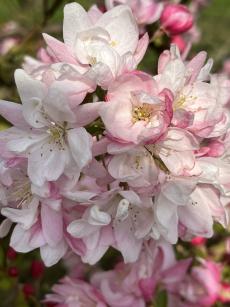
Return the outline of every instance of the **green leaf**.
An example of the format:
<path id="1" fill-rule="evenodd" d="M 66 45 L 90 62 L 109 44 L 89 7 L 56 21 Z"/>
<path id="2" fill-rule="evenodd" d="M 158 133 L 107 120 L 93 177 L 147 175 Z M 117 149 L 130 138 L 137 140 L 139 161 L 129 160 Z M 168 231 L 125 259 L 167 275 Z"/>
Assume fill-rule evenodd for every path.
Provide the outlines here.
<path id="1" fill-rule="evenodd" d="M 24 294 L 23 295 L 22 291 L 19 291 L 18 295 L 15 301 L 15 306 L 20 307 L 27 307 L 27 306 L 29 307 L 29 304 L 26 302 Z"/>
<path id="2" fill-rule="evenodd" d="M 164 290 L 160 291 L 157 294 L 155 301 L 154 307 L 166 307 L 168 306 L 167 301 L 167 292 Z"/>
<path id="3" fill-rule="evenodd" d="M 11 278 L 7 275 L 6 274 L 5 272 L 0 271 L 0 296 L 1 298 L 1 293 L 4 292 L 9 291 L 13 285 L 13 282 Z"/>

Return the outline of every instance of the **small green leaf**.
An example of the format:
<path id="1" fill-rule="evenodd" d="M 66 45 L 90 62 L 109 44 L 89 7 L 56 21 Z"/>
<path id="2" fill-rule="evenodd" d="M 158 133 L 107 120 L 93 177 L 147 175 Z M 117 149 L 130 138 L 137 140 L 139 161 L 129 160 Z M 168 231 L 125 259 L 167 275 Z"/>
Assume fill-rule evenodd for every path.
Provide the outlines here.
<path id="1" fill-rule="evenodd" d="M 0 291 L 8 291 L 12 286 L 12 280 L 7 276 L 3 273 L 1 273 L 0 276 Z"/>
<path id="2" fill-rule="evenodd" d="M 164 290 L 160 291 L 157 294 L 155 301 L 154 307 L 166 307 L 168 306 L 167 301 L 167 292 Z"/>

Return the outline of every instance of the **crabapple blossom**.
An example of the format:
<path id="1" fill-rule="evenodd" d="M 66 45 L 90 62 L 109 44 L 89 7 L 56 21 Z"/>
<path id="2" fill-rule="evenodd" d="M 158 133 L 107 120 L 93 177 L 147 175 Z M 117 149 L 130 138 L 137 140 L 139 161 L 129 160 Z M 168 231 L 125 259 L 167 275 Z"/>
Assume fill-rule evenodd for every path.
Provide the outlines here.
<path id="1" fill-rule="evenodd" d="M 106 87 L 118 76 L 124 72 L 135 69 L 143 57 L 148 45 L 148 37 L 146 33 L 139 41 L 139 34 L 136 22 L 133 16 L 130 8 L 126 5 L 121 5 L 114 8 L 103 14 L 97 11 L 96 18 L 92 17 L 92 11 L 88 13 L 77 3 L 70 3 L 65 6 L 64 11 L 63 33 L 64 43 L 57 40 L 47 34 L 43 34 L 48 47 L 47 51 L 53 62 L 63 62 L 73 65 L 81 73 L 87 73 L 88 76 L 96 81 L 101 86 Z"/>
<path id="2" fill-rule="evenodd" d="M 210 83 L 204 82 L 209 78 L 209 74 L 212 64 L 212 60 L 209 60 L 205 66 L 203 66 L 207 55 L 202 51 L 188 63 L 185 64 L 182 60 L 176 47 L 172 46 L 170 54 L 167 50 L 160 58 L 158 65 L 158 71 L 159 73 L 155 78 L 161 90 L 162 89 L 167 88 L 171 90 L 174 96 L 174 100 L 172 106 L 174 111 L 173 115 L 172 124 L 185 129 L 200 137 L 206 138 L 217 137 L 224 134 L 229 127 L 229 111 L 226 107 L 229 100 L 229 81 L 218 82 L 218 78 L 212 77 Z"/>
<path id="3" fill-rule="evenodd" d="M 151 76 L 142 72 L 132 72 L 134 73 L 125 74 L 116 80 L 108 89 L 107 100 L 99 109 L 99 113 L 105 125 L 108 136 L 122 143 L 142 144 L 155 142 L 167 129 L 170 123 L 172 115 L 172 95 L 170 91 L 166 90 L 159 91 L 157 84 L 152 78 Z"/>
<path id="4" fill-rule="evenodd" d="M 23 157 L 28 159 L 28 175 L 35 185 L 42 185 L 47 181 L 55 181 L 64 173 L 70 177 L 78 176 L 81 169 L 89 163 L 92 158 L 91 148 L 92 146 L 92 138 L 81 125 L 78 125 L 74 110 L 78 109 L 78 105 L 82 102 L 74 94 L 71 89 L 75 82 L 69 81 L 54 81 L 50 86 L 38 80 L 33 79 L 21 70 L 16 70 L 15 77 L 23 105 L 1 101 L 0 106 L 0 113 L 8 119 L 15 126 L 1 133 L 0 138 L 5 144 L 7 150 L 16 156 Z M 70 92 L 68 96 L 68 89 Z"/>
<path id="5" fill-rule="evenodd" d="M 112 307 L 144 307 L 156 304 L 155 299 L 162 291 L 166 293 L 169 307 L 181 307 L 210 306 L 218 300 L 228 301 L 226 294 L 229 284 L 221 279 L 221 267 L 210 260 L 201 260 L 197 257 L 187 258 L 192 245 L 183 241 L 198 244 L 213 236 L 216 223 L 228 228 L 230 200 L 230 82 L 225 74 L 211 74 L 212 58 L 206 62 L 207 55 L 205 51 L 200 52 L 190 60 L 185 60 L 191 45 L 184 33 L 189 37 L 195 33 L 192 13 L 183 5 L 165 3 L 153 0 L 117 1 L 109 0 L 105 2 L 108 10 L 104 14 L 94 4 L 87 13 L 79 3 L 71 3 L 64 6 L 63 42 L 43 33 L 47 47 L 39 50 L 36 60 L 28 55 L 24 60 L 23 69 L 16 69 L 15 80 L 21 104 L 0 100 L 0 114 L 13 126 L 0 132 L 0 202 L 3 219 L 0 225 L 0 238 L 10 234 L 10 245 L 16 252 L 25 253 L 38 249 L 45 265 L 49 267 L 63 259 L 70 274 L 53 287 L 53 293 L 46 296 L 44 302 L 67 307 L 83 306 Z M 170 40 L 180 45 L 172 44 L 170 50 L 163 51 L 159 57 L 157 74 L 143 72 L 138 65 L 143 57 L 149 44 L 148 33 L 139 38 L 141 31 L 160 18 L 160 28 L 156 31 L 163 37 L 165 31 Z M 116 265 L 103 272 L 104 259 L 116 260 Z M 204 243 L 200 249 L 204 255 L 208 255 Z M 154 32 L 150 48 L 155 47 Z"/>

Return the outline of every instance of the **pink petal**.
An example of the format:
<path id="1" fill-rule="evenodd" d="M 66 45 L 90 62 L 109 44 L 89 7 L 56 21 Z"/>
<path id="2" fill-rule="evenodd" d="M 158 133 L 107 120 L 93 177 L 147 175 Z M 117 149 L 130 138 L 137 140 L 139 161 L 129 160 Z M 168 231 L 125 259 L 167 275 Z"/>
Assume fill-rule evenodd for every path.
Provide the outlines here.
<path id="1" fill-rule="evenodd" d="M 71 64 L 77 64 L 76 60 L 75 59 L 67 48 L 64 43 L 61 42 L 47 34 L 43 33 L 43 37 L 46 43 L 51 50 L 54 55 L 55 55 L 57 63 L 58 62 L 65 62 Z"/>
<path id="2" fill-rule="evenodd" d="M 55 246 L 57 244 L 62 240 L 63 236 L 63 221 L 62 212 L 53 210 L 48 206 L 42 203 L 41 208 L 41 220 L 43 233 L 44 237 L 49 245 L 51 246 Z"/>
<path id="3" fill-rule="evenodd" d="M 23 127 L 27 126 L 27 124 L 22 114 L 22 105 L 20 104 L 15 103 L 7 101 L 1 100 L 0 101 L 0 115 L 6 119 L 8 121 L 15 126 L 19 127 Z"/>
<path id="4" fill-rule="evenodd" d="M 135 52 L 134 57 L 136 61 L 136 65 L 137 63 L 138 65 L 143 58 L 148 47 L 149 42 L 149 38 L 148 33 L 145 33 L 139 41 L 137 47 L 137 48 Z"/>

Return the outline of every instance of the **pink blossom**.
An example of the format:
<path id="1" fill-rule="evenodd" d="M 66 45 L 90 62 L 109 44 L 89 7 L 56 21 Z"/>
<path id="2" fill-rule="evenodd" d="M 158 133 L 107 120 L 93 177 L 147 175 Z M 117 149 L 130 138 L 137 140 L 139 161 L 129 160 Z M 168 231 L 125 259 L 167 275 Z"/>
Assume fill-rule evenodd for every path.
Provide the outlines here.
<path id="1" fill-rule="evenodd" d="M 47 52 L 55 62 L 62 62 L 72 64 L 81 73 L 85 73 L 103 87 L 107 87 L 115 78 L 124 72 L 135 69 L 142 58 L 148 45 L 148 38 L 147 33 L 138 41 L 138 31 L 136 22 L 129 7 L 124 5 L 118 6 L 103 14 L 98 13 L 93 17 L 91 10 L 88 14 L 78 3 L 72 3 L 65 6 L 64 11 L 64 18 L 63 31 L 64 43 L 61 42 L 46 34 L 43 35 L 48 47 Z"/>
<path id="2" fill-rule="evenodd" d="M 191 274 L 187 276 L 180 286 L 179 293 L 186 301 L 189 306 L 197 306 L 197 304 L 202 307 L 211 306 L 217 301 L 219 294 L 221 284 L 220 283 L 221 273 L 219 265 L 211 261 L 207 260 L 208 261 L 203 261 L 201 266 L 194 267 L 191 272 Z"/>
<path id="3" fill-rule="evenodd" d="M 1 133 L 1 139 L 4 140 L 6 148 L 16 156 L 28 158 L 28 174 L 35 185 L 42 185 L 47 181 L 52 181 L 56 180 L 64 173 L 70 177 L 75 177 L 79 176 L 79 171 L 91 161 L 92 157 L 91 149 L 92 145 L 92 138 L 81 125 L 81 123 L 77 124 L 77 117 L 74 112 L 80 103 L 85 95 L 79 100 L 72 91 L 72 87 L 76 83 L 69 81 L 57 81 L 52 83 L 50 87 L 40 81 L 34 80 L 21 70 L 17 70 L 15 76 L 17 85 L 22 101 L 22 105 L 1 101 L 0 106 L 0 113 L 8 119 L 15 126 Z M 83 107 L 79 106 L 79 111 L 78 115 L 85 112 Z M 81 120 L 85 117 L 83 114 Z"/>
<path id="4" fill-rule="evenodd" d="M 156 82 L 148 75 L 141 72 L 137 72 L 130 74 L 125 74 L 119 78 L 109 87 L 107 97 L 108 101 L 101 106 L 99 113 L 105 125 L 108 135 L 122 143 L 144 144 L 148 142 L 152 143 L 160 137 L 166 130 L 170 123 L 172 112 L 171 106 L 172 100 L 171 92 L 166 90 L 159 91 Z"/>
<path id="5" fill-rule="evenodd" d="M 229 111 L 226 107 L 229 100 L 228 93 L 229 81 L 221 77 L 212 76 L 211 83 L 204 82 L 210 77 L 209 73 L 212 65 L 212 60 L 209 60 L 205 66 L 204 63 L 207 55 L 203 52 L 201 52 L 188 63 L 184 63 L 179 54 L 178 49 L 172 46 L 170 52 L 164 52 L 159 60 L 159 74 L 154 77 L 160 89 L 167 88 L 171 90 L 174 96 L 173 107 L 174 112 L 173 115 L 172 124 L 178 127 L 184 128 L 196 135 L 203 138 L 217 137 L 226 133 L 229 125 Z"/>
<path id="6" fill-rule="evenodd" d="M 66 307 L 76 307 L 80 306 L 95 307 L 104 307 L 108 306 L 105 303 L 101 293 L 95 288 L 86 282 L 78 279 L 73 279 L 66 277 L 60 280 L 58 284 L 54 285 L 52 289 L 54 293 L 47 294 L 44 302 L 55 303 L 55 306 Z"/>
<path id="7" fill-rule="evenodd" d="M 186 272 L 191 262 L 190 259 L 185 261 L 176 262 L 173 251 L 171 246 L 161 241 L 157 242 L 150 240 L 144 245 L 138 261 L 132 264 L 118 263 L 114 269 L 106 272 L 99 272 L 93 275 L 91 281 L 93 285 L 100 289 L 103 294 L 105 299 L 109 306 L 116 307 L 120 306 L 125 307 L 135 306 L 142 307 L 146 306 L 146 303 L 151 301 L 156 293 L 158 287 L 165 289 L 172 290 L 175 285 L 183 280 Z"/>
<path id="8" fill-rule="evenodd" d="M 57 209 L 58 207 L 58 200 L 55 204 L 54 200 L 51 204 L 56 206 L 56 209 L 51 208 L 49 204 L 43 203 L 41 207 L 41 211 L 36 210 L 36 217 L 33 222 L 32 226 L 30 228 L 26 227 L 26 221 L 30 218 L 31 220 L 31 209 L 17 209 L 13 210 L 3 211 L 3 214 L 7 216 L 11 221 L 18 222 L 13 231 L 11 237 L 10 244 L 16 251 L 25 253 L 40 247 L 41 256 L 46 266 L 51 266 L 58 262 L 65 254 L 67 250 L 67 245 L 63 237 L 63 226 L 62 215 L 61 211 Z M 22 216 L 20 221 L 17 215 Z"/>
<path id="9" fill-rule="evenodd" d="M 86 246 L 86 252 L 82 258 L 84 262 L 92 264 L 96 263 L 104 254 L 110 246 L 112 246 L 119 250 L 122 254 L 125 262 L 134 262 L 138 259 L 145 236 L 147 238 L 151 230 L 152 224 L 154 223 L 151 198 L 144 198 L 142 202 L 141 198 L 133 191 L 124 191 L 115 189 L 102 195 L 97 199 L 96 197 L 93 205 L 88 207 L 81 218 L 76 219 L 69 224 L 67 230 L 74 238 L 81 238 Z"/>
<path id="10" fill-rule="evenodd" d="M 116 4 L 126 4 L 130 6 L 135 17 L 139 25 L 151 24 L 152 23 L 156 22 L 160 17 L 163 8 L 163 4 L 160 2 L 155 1 L 157 0 L 133 0 L 135 1 L 129 0 L 117 0 L 119 1 L 111 0 L 106 0 L 105 2 L 107 9 L 111 9 Z"/>
<path id="11" fill-rule="evenodd" d="M 160 20 L 162 28 L 171 35 L 175 35 L 180 34 L 187 31 L 192 27 L 193 23 L 193 17 L 191 13 L 187 7 L 183 5 L 177 4 L 166 4 L 163 10 Z"/>
<path id="12" fill-rule="evenodd" d="M 5 55 L 8 51 L 19 43 L 19 39 L 18 38 L 10 37 L 9 38 L 5 38 L 0 44 L 0 55 Z"/>

